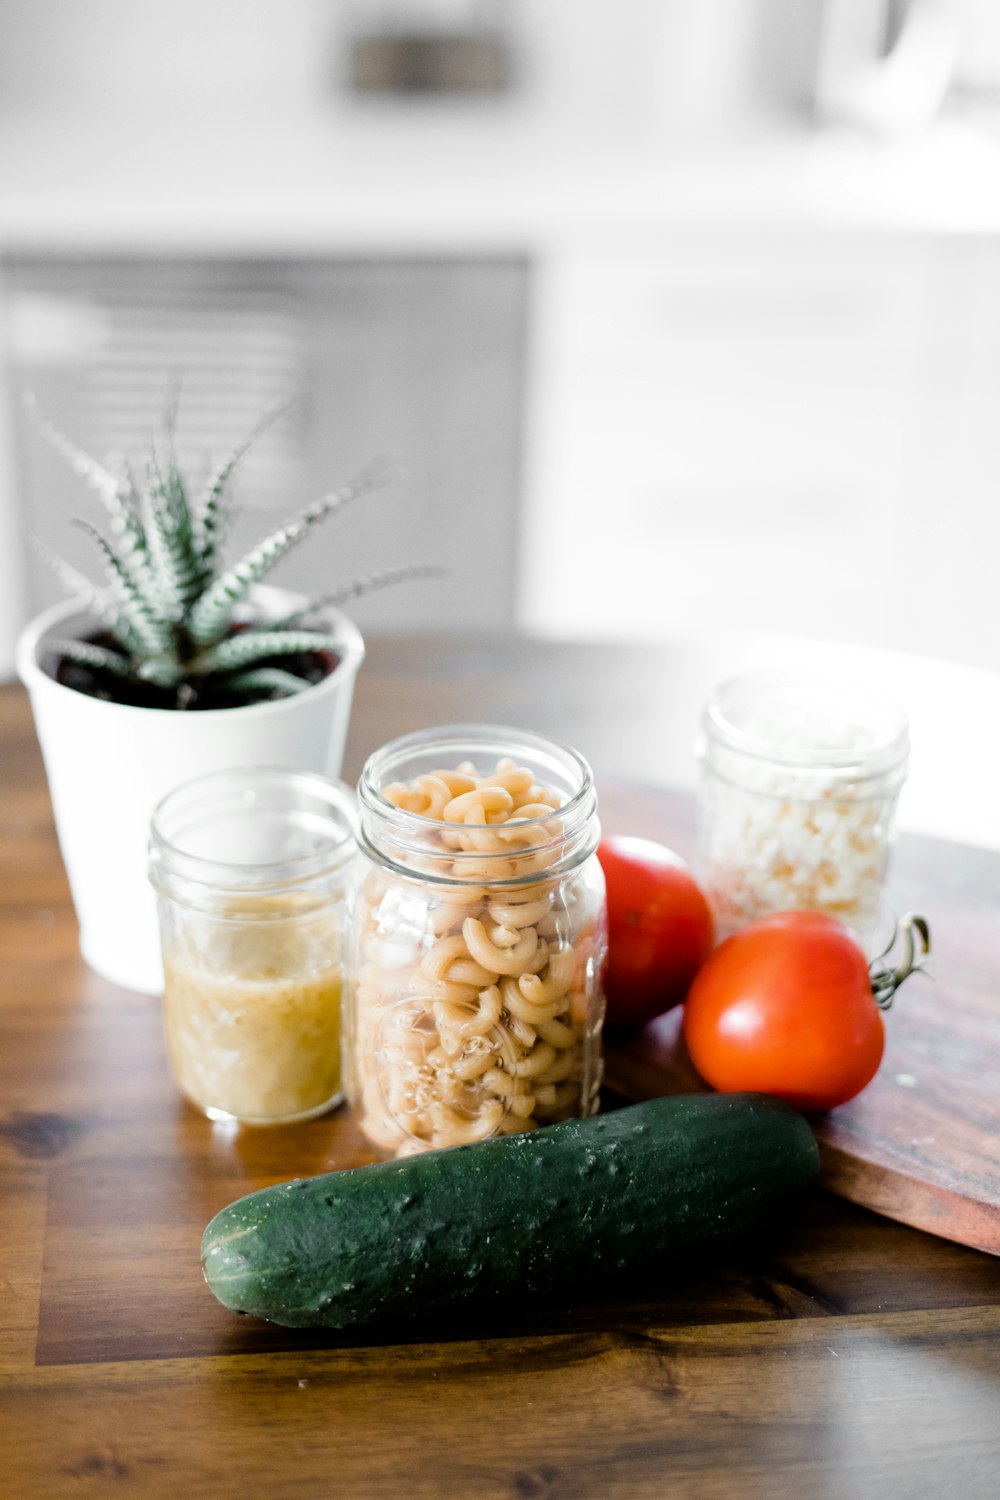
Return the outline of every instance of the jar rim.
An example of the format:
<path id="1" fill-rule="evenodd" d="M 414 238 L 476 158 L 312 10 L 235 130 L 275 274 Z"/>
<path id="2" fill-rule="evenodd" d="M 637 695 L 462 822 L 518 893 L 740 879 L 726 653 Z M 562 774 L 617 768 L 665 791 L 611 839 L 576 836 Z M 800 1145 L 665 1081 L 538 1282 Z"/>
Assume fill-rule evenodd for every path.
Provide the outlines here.
<path id="1" fill-rule="evenodd" d="M 826 769 L 851 770 L 862 776 L 887 773 L 904 767 L 909 751 L 908 721 L 902 709 L 891 699 L 837 677 L 813 676 L 800 671 L 772 670 L 735 675 L 714 686 L 702 713 L 702 728 L 707 741 L 751 759 L 775 763 L 805 771 Z M 822 736 L 810 743 L 808 735 L 798 740 L 772 736 L 739 723 L 738 704 L 768 707 L 775 716 L 794 726 L 795 716 L 811 711 L 817 719 L 826 715 L 829 724 L 838 716 L 841 724 L 865 725 L 862 734 L 844 743 L 823 742 Z"/>
<path id="2" fill-rule="evenodd" d="M 189 885 L 242 893 L 262 893 L 288 889 L 332 873 L 348 864 L 356 852 L 357 818 L 354 794 L 347 785 L 316 773 L 275 766 L 233 768 L 201 774 L 179 784 L 162 798 L 153 811 L 149 834 L 150 880 L 158 889 L 174 878 Z M 262 809 L 262 799 L 280 792 L 290 794 L 285 812 L 298 814 L 303 828 L 308 826 L 310 847 L 278 858 L 250 859 L 219 858 L 184 847 L 183 839 L 215 817 Z"/>
<path id="3" fill-rule="evenodd" d="M 408 761 L 420 754 L 442 760 L 453 754 L 458 761 L 488 750 L 500 756 L 533 758 L 534 766 L 547 768 L 578 784 L 563 803 L 540 816 L 516 820 L 525 827 L 546 831 L 546 824 L 553 824 L 552 836 L 529 847 L 532 854 L 565 846 L 568 858 L 533 875 L 525 872 L 488 879 L 490 884 L 516 886 L 555 875 L 584 861 L 595 849 L 599 835 L 593 774 L 588 761 L 573 747 L 533 732 L 494 724 L 447 724 L 409 733 L 391 741 L 368 757 L 357 789 L 361 807 L 358 838 L 363 849 L 405 875 L 446 885 L 459 885 L 465 880 L 483 883 L 482 864 L 491 857 L 478 850 L 449 850 L 447 857 L 453 868 L 447 874 L 420 867 L 430 852 L 422 839 L 443 826 L 441 820 L 398 807 L 383 795 L 382 786 L 396 778 Z M 387 842 L 402 858 L 391 855 L 369 825 L 373 822 L 390 833 Z M 462 826 L 470 832 L 489 830 L 496 825 L 465 822 Z M 406 856 L 417 856 L 417 865 L 406 864 Z M 462 874 L 462 862 L 471 868 L 469 874 Z M 590 838 L 580 836 L 594 824 Z M 498 865 L 505 856 L 496 856 Z"/>

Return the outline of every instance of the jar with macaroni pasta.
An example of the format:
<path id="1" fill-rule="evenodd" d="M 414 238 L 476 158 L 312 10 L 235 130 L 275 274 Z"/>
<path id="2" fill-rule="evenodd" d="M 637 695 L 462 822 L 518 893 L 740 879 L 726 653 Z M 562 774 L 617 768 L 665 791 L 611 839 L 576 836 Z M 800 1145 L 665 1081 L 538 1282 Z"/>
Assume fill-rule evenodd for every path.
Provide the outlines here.
<path id="1" fill-rule="evenodd" d="M 604 879 L 595 853 L 600 833 L 592 774 L 580 754 L 529 733 L 490 726 L 452 726 L 406 736 L 373 754 L 359 783 L 360 847 L 353 906 L 352 960 L 345 1017 L 345 1078 L 347 1094 L 364 1135 L 379 1154 L 392 1158 L 533 1128 L 596 1111 L 602 1071 L 600 1037 L 605 1009 L 601 978 L 607 945 Z"/>
<path id="2" fill-rule="evenodd" d="M 908 763 L 908 727 L 904 715 L 891 701 L 851 684 L 776 671 L 747 674 L 722 683 L 710 695 L 704 709 L 700 750 L 702 773 L 699 800 L 699 871 L 713 907 L 720 939 L 767 913 L 796 908 L 822 911 L 845 921 L 871 955 L 880 950 L 891 927 L 883 896 L 896 806 Z"/>

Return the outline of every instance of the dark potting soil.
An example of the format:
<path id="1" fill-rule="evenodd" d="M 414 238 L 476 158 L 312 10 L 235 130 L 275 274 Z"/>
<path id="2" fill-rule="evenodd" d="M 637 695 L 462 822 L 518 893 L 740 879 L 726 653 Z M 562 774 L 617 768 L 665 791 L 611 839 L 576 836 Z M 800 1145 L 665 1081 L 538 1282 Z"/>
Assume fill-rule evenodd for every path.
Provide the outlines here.
<path id="1" fill-rule="evenodd" d="M 272 701 L 279 696 L 270 692 L 247 693 L 228 690 L 224 680 L 207 676 L 190 685 L 170 688 L 119 678 L 115 674 L 59 656 L 50 667 L 51 675 L 62 685 L 92 697 L 124 705 L 171 710 L 200 711 L 243 707 L 262 702 Z M 333 651 L 315 651 L 264 659 L 253 666 L 280 668 L 312 684 L 320 682 L 334 670 L 340 659 Z M 93 645 L 117 648 L 114 638 L 104 632 L 85 637 Z"/>

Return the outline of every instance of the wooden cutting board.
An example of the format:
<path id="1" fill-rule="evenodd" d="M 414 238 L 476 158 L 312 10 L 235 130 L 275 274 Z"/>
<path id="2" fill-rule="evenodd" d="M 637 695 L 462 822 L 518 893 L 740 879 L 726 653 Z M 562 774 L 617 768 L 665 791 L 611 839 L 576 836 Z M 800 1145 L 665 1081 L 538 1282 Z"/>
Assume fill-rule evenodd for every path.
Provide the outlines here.
<path id="1" fill-rule="evenodd" d="M 896 911 L 919 910 L 930 922 L 933 953 L 928 975 L 915 975 L 903 986 L 886 1018 L 887 1042 L 882 1068 L 873 1083 L 856 1099 L 813 1120 L 825 1186 L 845 1198 L 920 1229 L 1000 1256 L 1000 854 L 922 838 L 902 837 L 895 853 L 889 894 Z M 639 1032 L 606 1036 L 607 1083 L 634 1100 L 705 1088 L 688 1059 L 679 1030 L 680 1012 L 674 1010 Z M 689 857 L 694 837 L 693 808 L 688 798 L 644 788 L 614 785 L 601 788 L 601 815 L 606 830 L 657 837 Z"/>

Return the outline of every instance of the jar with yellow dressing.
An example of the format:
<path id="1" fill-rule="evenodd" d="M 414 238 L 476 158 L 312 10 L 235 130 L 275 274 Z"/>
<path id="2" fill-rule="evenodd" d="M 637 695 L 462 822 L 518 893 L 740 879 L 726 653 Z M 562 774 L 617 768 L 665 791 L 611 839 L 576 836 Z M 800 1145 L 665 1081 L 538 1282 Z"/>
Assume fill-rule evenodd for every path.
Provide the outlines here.
<path id="1" fill-rule="evenodd" d="M 164 1019 L 170 1066 L 181 1092 L 209 1117 L 259 1125 L 291 1122 L 320 1115 L 342 1099 L 340 1021 L 346 889 L 355 855 L 353 796 L 347 787 L 315 775 L 275 769 L 249 769 L 202 776 L 172 791 L 154 813 L 150 839 L 150 877 L 157 892 L 164 966 Z"/>

